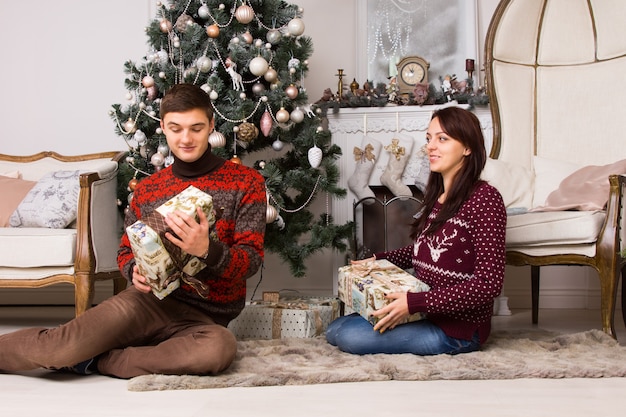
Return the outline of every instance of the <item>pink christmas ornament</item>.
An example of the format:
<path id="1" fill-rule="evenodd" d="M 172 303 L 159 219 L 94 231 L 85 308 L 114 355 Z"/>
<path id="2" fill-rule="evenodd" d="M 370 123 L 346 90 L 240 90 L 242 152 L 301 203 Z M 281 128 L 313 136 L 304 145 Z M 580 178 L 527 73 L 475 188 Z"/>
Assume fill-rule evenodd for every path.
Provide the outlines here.
<path id="1" fill-rule="evenodd" d="M 271 116 L 271 114 L 266 110 L 263 114 L 260 120 L 260 127 L 261 131 L 265 137 L 268 137 L 272 127 L 273 122 Z"/>
<path id="2" fill-rule="evenodd" d="M 255 14 L 253 8 L 247 5 L 241 5 L 236 9 L 235 13 L 235 17 L 237 21 L 243 24 L 247 24 L 251 22 L 253 19 Z"/>

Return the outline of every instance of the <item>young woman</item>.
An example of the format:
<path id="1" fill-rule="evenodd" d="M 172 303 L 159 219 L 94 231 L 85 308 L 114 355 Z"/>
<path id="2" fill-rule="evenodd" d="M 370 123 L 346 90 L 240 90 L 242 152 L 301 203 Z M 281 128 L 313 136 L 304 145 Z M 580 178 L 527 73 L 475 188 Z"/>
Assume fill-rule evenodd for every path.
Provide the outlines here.
<path id="1" fill-rule="evenodd" d="M 430 286 L 430 291 L 421 293 L 394 293 L 386 295 L 390 303 L 373 314 L 381 320 L 373 327 L 367 320 L 356 314 L 341 317 L 330 324 L 326 333 L 328 342 L 339 347 L 343 351 L 358 354 L 385 353 L 411 353 L 420 355 L 453 354 L 475 351 L 487 340 L 490 332 L 494 298 L 500 294 L 504 276 L 506 212 L 502 197 L 494 187 L 479 179 L 486 161 L 486 154 L 480 123 L 473 113 L 457 107 L 448 107 L 434 112 L 427 131 L 426 140 L 431 172 L 424 198 L 423 208 L 412 225 L 413 245 L 375 255 L 377 259 L 386 259 L 404 269 L 413 268 L 417 277 Z M 419 312 L 426 314 L 423 320 L 406 323 L 407 316 Z"/>

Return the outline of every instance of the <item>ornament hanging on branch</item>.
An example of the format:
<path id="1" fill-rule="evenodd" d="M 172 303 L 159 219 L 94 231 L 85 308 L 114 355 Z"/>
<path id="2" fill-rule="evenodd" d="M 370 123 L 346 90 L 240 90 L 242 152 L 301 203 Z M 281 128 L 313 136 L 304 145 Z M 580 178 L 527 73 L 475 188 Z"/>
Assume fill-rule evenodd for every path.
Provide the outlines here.
<path id="1" fill-rule="evenodd" d="M 251 22 L 254 18 L 255 14 L 254 10 L 249 6 L 244 4 L 238 7 L 235 12 L 235 17 L 238 22 L 242 24 L 247 24 Z"/>
<path id="2" fill-rule="evenodd" d="M 261 131 L 265 137 L 269 137 L 271 130 L 273 122 L 271 116 L 271 115 L 268 110 L 265 110 L 260 120 L 260 125 Z"/>
<path id="3" fill-rule="evenodd" d="M 208 141 L 212 148 L 221 148 L 225 146 L 226 144 L 226 139 L 224 135 L 218 131 L 213 131 L 209 136 Z"/>
<path id="4" fill-rule="evenodd" d="M 237 136 L 240 141 L 239 143 L 245 147 L 255 139 L 258 137 L 259 131 L 257 127 L 253 123 L 245 122 L 238 126 Z"/>
<path id="5" fill-rule="evenodd" d="M 308 159 L 310 164 L 312 168 L 318 168 L 321 162 L 323 155 L 322 150 L 318 147 L 315 144 L 313 147 L 308 150 Z"/>

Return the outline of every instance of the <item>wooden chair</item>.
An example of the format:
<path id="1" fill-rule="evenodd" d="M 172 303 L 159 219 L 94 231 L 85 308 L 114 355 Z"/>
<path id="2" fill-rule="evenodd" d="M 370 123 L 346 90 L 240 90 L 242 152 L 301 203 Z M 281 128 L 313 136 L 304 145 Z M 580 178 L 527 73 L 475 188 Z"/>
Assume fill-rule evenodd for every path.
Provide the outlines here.
<path id="1" fill-rule="evenodd" d="M 537 200 L 537 190 L 556 178 L 558 170 L 563 179 L 576 170 L 571 167 L 565 176 L 563 166 L 605 166 L 626 158 L 626 141 L 624 133 L 626 106 L 621 102 L 626 92 L 623 76 L 626 72 L 626 3 L 622 0 L 570 0 L 502 0 L 496 10 L 489 27 L 485 46 L 486 80 L 493 120 L 494 139 L 491 157 L 527 168 L 534 173 L 534 207 L 545 203 Z M 614 316 L 619 278 L 625 264 L 620 252 L 624 234 L 622 197 L 626 183 L 622 171 L 610 174 L 605 210 L 576 212 L 566 210 L 549 213 L 528 213 L 509 217 L 507 228 L 507 264 L 516 266 L 531 265 L 533 322 L 537 322 L 539 295 L 540 267 L 548 265 L 583 265 L 596 269 L 600 281 L 602 330 L 615 337 Z M 533 216 L 536 223 L 533 231 L 527 227 Z M 543 214 L 545 222 L 538 220 Z"/>

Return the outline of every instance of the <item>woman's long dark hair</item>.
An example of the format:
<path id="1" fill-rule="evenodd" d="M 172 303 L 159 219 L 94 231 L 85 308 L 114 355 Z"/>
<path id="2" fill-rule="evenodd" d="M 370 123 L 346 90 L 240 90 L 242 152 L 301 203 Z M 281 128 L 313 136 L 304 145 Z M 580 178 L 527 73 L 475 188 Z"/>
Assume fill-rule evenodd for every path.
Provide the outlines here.
<path id="1" fill-rule="evenodd" d="M 449 219 L 455 215 L 461 206 L 469 197 L 479 182 L 481 173 L 486 163 L 486 153 L 483 135 L 479 120 L 473 113 L 458 107 L 447 107 L 433 112 L 431 120 L 438 118 L 442 130 L 452 138 L 457 140 L 472 152 L 464 158 L 462 166 L 453 179 L 451 189 L 447 191 L 447 196 L 442 208 L 427 230 L 424 230 L 428 217 L 440 196 L 444 191 L 443 176 L 439 173 L 431 171 L 425 192 L 423 205 L 420 216 L 413 222 L 411 236 L 414 240 L 421 232 L 431 233 L 438 229 Z"/>

